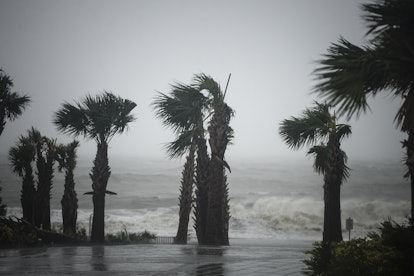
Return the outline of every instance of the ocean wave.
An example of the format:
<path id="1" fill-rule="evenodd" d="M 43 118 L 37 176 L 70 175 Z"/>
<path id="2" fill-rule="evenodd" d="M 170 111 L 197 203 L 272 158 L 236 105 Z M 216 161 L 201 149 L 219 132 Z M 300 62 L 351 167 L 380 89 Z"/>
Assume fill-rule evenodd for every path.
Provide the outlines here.
<path id="1" fill-rule="evenodd" d="M 323 201 L 310 198 L 274 197 L 262 197 L 257 199 L 232 200 L 230 206 L 231 214 L 229 236 L 233 238 L 266 238 L 289 239 L 309 239 L 314 240 L 321 239 L 323 227 L 323 214 L 324 206 Z M 117 233 L 125 228 L 129 232 L 140 232 L 146 230 L 161 236 L 175 236 L 178 225 L 178 206 L 166 207 L 133 209 L 129 208 L 121 209 L 106 209 L 105 218 L 105 233 Z M 369 201 L 351 200 L 343 200 L 342 205 L 342 227 L 345 228 L 345 219 L 351 217 L 354 221 L 353 237 L 363 237 L 369 232 L 377 229 L 383 221 L 390 217 L 397 222 L 403 222 L 410 211 L 410 203 L 406 201 L 397 201 L 393 202 L 380 200 Z M 90 231 L 91 209 L 78 209 L 78 225 Z M 61 227 L 62 216 L 60 210 L 55 209 L 51 211 L 51 219 L 56 229 Z M 21 208 L 8 208 L 8 215 L 21 216 Z M 189 235 L 194 238 L 193 220 L 190 218 Z"/>

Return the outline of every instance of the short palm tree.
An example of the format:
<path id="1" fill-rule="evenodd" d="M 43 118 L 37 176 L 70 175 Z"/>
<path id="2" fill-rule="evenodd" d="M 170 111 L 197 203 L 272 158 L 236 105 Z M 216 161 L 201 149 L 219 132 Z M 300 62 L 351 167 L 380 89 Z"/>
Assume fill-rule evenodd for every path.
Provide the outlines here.
<path id="1" fill-rule="evenodd" d="M 76 233 L 77 211 L 78 207 L 78 203 L 77 194 L 75 190 L 74 171 L 76 164 L 76 157 L 77 159 L 76 150 L 80 143 L 75 140 L 67 145 L 62 144 L 57 147 L 56 154 L 57 160 L 59 165 L 58 167 L 59 171 L 65 170 L 65 176 L 64 193 L 61 202 L 62 207 L 63 229 L 64 234 L 71 236 L 74 236 Z"/>
<path id="2" fill-rule="evenodd" d="M 37 187 L 36 206 L 35 211 L 36 215 L 35 224 L 37 227 L 41 227 L 46 230 L 51 230 L 50 206 L 51 192 L 54 174 L 54 166 L 56 158 L 56 140 L 43 136 L 42 136 L 40 132 L 33 127 L 28 133 L 28 136 L 31 142 L 34 146 L 36 150 L 36 154 L 35 159 L 37 171 Z"/>
<path id="3" fill-rule="evenodd" d="M 110 193 L 107 189 L 107 185 L 110 174 L 110 168 L 108 164 L 108 144 L 115 134 L 124 132 L 127 128 L 128 124 L 136 120 L 130 112 L 136 107 L 135 103 L 127 99 L 124 99 L 109 92 L 105 92 L 94 97 L 89 95 L 84 98 L 81 102 L 74 105 L 65 102 L 55 114 L 54 123 L 61 132 L 76 136 L 82 135 L 86 138 L 97 141 L 97 151 L 92 170 L 90 174 L 93 192 L 89 192 L 93 195 L 93 203 L 94 207 L 91 240 L 93 242 L 104 242 L 104 224 L 105 194 Z"/>
<path id="4" fill-rule="evenodd" d="M 35 159 L 36 153 L 36 148 L 28 137 L 22 136 L 19 139 L 19 140 L 15 146 L 10 149 L 9 154 L 9 159 L 13 172 L 22 177 L 21 202 L 22 207 L 23 219 L 33 224 L 35 223 L 35 206 L 36 192 L 34 176 L 33 172 L 32 163 Z"/>
<path id="5" fill-rule="evenodd" d="M 195 85 L 188 85 L 177 83 L 172 86 L 170 95 L 159 93 L 153 104 L 156 111 L 156 115 L 162 120 L 164 125 L 170 128 L 177 134 L 177 139 L 167 145 L 167 152 L 171 158 L 180 157 L 187 153 L 186 163 L 183 170 L 180 190 L 179 203 L 180 208 L 179 213 L 179 223 L 177 233 L 175 240 L 176 243 L 187 244 L 188 229 L 189 219 L 193 202 L 193 187 L 195 179 L 195 154 L 197 146 L 204 137 L 204 133 L 203 122 L 207 105 L 208 99 L 199 91 Z"/>
<path id="6" fill-rule="evenodd" d="M 21 96 L 16 92 L 10 92 L 13 86 L 13 82 L 11 78 L 7 75 L 6 75 L 2 69 L 0 69 L 0 137 L 3 132 L 7 121 L 8 120 L 12 121 L 19 117 L 30 102 L 30 98 L 27 96 Z M 0 214 L 6 213 L 6 205 L 4 204 L 0 204 L 0 208 Z M 1 203 L 2 199 L 0 195 L 0 202 Z M 0 191 L 1 193 L 1 186 Z"/>
<path id="7" fill-rule="evenodd" d="M 338 107 L 339 112 L 345 113 L 350 117 L 354 114 L 358 115 L 369 108 L 367 98 L 374 96 L 381 92 L 392 93 L 395 97 L 404 99 L 396 117 L 396 124 L 402 131 L 408 133 L 408 138 L 402 143 L 406 150 L 406 164 L 408 168 L 407 177 L 411 177 L 412 218 L 414 215 L 414 73 L 414 1 L 404 0 L 378 0 L 371 3 L 362 5 L 363 15 L 368 27 L 367 37 L 368 41 L 367 45 L 362 47 L 357 46 L 343 38 L 329 47 L 327 52 L 319 62 L 319 67 L 314 71 L 319 81 L 314 90 L 330 104 Z"/>
<path id="8" fill-rule="evenodd" d="M 227 148 L 233 137 L 233 130 L 229 124 L 231 119 L 234 115 L 234 111 L 226 104 L 225 99 L 227 88 L 223 92 L 220 86 L 214 79 L 206 75 L 202 74 L 197 77 L 199 84 L 199 90 L 207 90 L 212 99 L 211 103 L 212 115 L 208 128 L 209 136 L 209 143 L 211 151 L 211 157 L 209 163 L 209 171 L 207 183 L 208 201 L 208 205 L 205 231 L 202 243 L 210 245 L 228 245 L 229 241 L 228 237 L 230 213 L 229 212 L 229 203 L 227 177 L 225 172 L 225 168 L 230 168 L 225 160 L 225 153 Z"/>
<path id="9" fill-rule="evenodd" d="M 7 75 L 0 68 L 0 136 L 4 130 L 6 124 L 6 120 L 12 121 L 21 116 L 24 110 L 30 102 L 30 98 L 27 96 L 21 96 L 16 92 L 12 92 L 11 90 L 13 86 L 13 82 L 11 78 Z"/>
<path id="10" fill-rule="evenodd" d="M 337 117 L 329 112 L 330 105 L 315 103 L 314 107 L 310 109 L 306 109 L 300 117 L 292 117 L 283 121 L 280 126 L 279 133 L 289 147 L 296 150 L 308 145 L 312 146 L 307 153 L 315 156 L 314 167 L 315 171 L 324 175 L 324 220 L 323 241 L 332 242 L 342 241 L 341 215 L 340 200 L 340 188 L 342 183 L 349 175 L 348 168 L 346 165 L 347 157 L 340 147 L 341 140 L 351 134 L 351 129 L 349 125 L 343 124 L 337 124 Z"/>

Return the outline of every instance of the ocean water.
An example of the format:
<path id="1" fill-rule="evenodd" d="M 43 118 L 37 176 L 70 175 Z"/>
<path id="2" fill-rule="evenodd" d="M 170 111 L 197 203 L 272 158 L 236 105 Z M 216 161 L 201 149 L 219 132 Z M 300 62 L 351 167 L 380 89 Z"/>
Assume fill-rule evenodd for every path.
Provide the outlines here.
<path id="1" fill-rule="evenodd" d="M 312 160 L 228 160 L 233 172 L 228 174 L 231 217 L 229 235 L 230 239 L 320 240 L 322 236 L 323 222 L 323 178 L 315 173 L 312 168 Z M 106 196 L 106 208 L 105 227 L 106 233 L 116 233 L 125 228 L 129 232 L 140 232 L 146 230 L 161 236 L 175 236 L 178 224 L 178 198 L 181 172 L 184 159 L 180 161 L 172 161 L 167 159 L 151 160 L 139 158 L 115 158 L 110 156 L 111 175 L 107 189 L 118 194 Z M 341 186 L 342 227 L 345 228 L 345 221 L 349 216 L 355 221 L 351 237 L 360 237 L 377 229 L 382 221 L 390 217 L 397 222 L 403 222 L 410 212 L 410 182 L 402 177 L 406 168 L 399 161 L 377 162 L 354 161 L 349 164 L 351 171 L 351 178 Z M 83 194 L 91 190 L 91 181 L 89 175 L 92 165 L 92 158 L 80 158 L 75 174 L 76 188 L 79 202 L 78 217 L 78 224 L 89 232 L 89 223 L 93 208 L 91 196 Z M 2 158 L 0 164 L 2 194 L 3 200 L 8 206 L 8 215 L 21 216 L 20 199 L 21 179 L 12 173 L 6 159 Z M 64 174 L 55 172 L 51 203 L 52 213 L 52 223 L 58 230 L 62 222 L 60 201 L 63 194 Z M 189 230 L 190 238 L 195 240 L 195 233 L 191 224 Z M 348 233 L 344 228 L 344 238 L 348 238 Z"/>

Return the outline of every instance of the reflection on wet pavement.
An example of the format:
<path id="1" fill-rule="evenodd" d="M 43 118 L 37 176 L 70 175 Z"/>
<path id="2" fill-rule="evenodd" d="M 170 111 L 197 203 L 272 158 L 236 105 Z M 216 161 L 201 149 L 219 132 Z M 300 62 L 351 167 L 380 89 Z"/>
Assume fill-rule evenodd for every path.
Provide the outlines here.
<path id="1" fill-rule="evenodd" d="M 86 275 L 106 274 L 111 275 L 232 275 L 301 275 L 304 269 L 302 260 L 306 257 L 303 252 L 311 248 L 311 242 L 303 242 L 294 244 L 282 243 L 273 246 L 265 245 L 241 245 L 221 247 L 213 246 L 183 245 L 139 245 L 56 247 L 0 250 L 0 275 L 75 275 L 79 274 Z"/>

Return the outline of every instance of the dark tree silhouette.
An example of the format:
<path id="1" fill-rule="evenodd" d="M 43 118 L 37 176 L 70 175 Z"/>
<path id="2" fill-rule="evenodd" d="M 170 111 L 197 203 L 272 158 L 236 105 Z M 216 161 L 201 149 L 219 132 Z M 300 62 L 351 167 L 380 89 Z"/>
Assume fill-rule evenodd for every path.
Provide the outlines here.
<path id="1" fill-rule="evenodd" d="M 157 112 L 157 116 L 163 120 L 163 124 L 173 129 L 177 136 L 176 140 L 169 144 L 167 149 L 171 158 L 182 156 L 186 151 L 188 153 L 182 176 L 180 192 L 180 219 L 176 239 L 177 243 L 187 243 L 189 217 L 193 201 L 192 196 L 194 182 L 196 187 L 194 203 L 195 228 L 199 244 L 228 244 L 228 226 L 229 214 L 227 185 L 224 167 L 228 166 L 224 159 L 224 152 L 234 133 L 228 124 L 233 112 L 224 102 L 225 93 L 221 91 L 220 86 L 210 77 L 203 74 L 199 74 L 194 77 L 192 84 L 188 85 L 178 83 L 172 86 L 171 96 L 160 93 L 153 104 Z M 209 130 L 210 136 L 209 144 L 214 158 L 210 159 L 208 155 L 204 122 L 207 118 L 211 118 Z M 214 187 L 214 191 L 210 191 L 210 187 Z M 194 162 L 195 156 L 196 151 L 196 165 Z M 206 97 L 202 92 L 208 93 Z"/>
<path id="2" fill-rule="evenodd" d="M 22 207 L 23 219 L 33 224 L 35 223 L 35 203 L 36 193 L 35 182 L 33 172 L 32 163 L 35 159 L 36 153 L 36 149 L 34 145 L 31 140 L 27 137 L 21 136 L 18 141 L 16 145 L 10 149 L 9 154 L 9 159 L 13 172 L 19 176 L 23 179 L 21 194 L 21 203 Z"/>
<path id="3" fill-rule="evenodd" d="M 56 156 L 59 166 L 58 168 L 60 172 L 64 170 L 65 172 L 65 176 L 64 193 L 61 202 L 62 207 L 63 229 L 64 234 L 71 236 L 76 236 L 76 231 L 77 215 L 78 203 L 77 194 L 75 190 L 74 172 L 76 165 L 76 157 L 77 159 L 76 150 L 80 144 L 76 140 L 66 145 L 61 144 L 57 148 Z"/>
<path id="4" fill-rule="evenodd" d="M 12 92 L 11 90 L 13 86 L 13 81 L 10 76 L 6 75 L 2 69 L 0 69 L 0 136 L 4 130 L 7 120 L 12 121 L 21 116 L 24 110 L 30 102 L 30 98 L 27 96 L 21 96 L 16 92 Z"/>
<path id="5" fill-rule="evenodd" d="M 343 38 L 329 47 L 327 52 L 319 62 L 319 67 L 314 71 L 319 81 L 315 88 L 316 92 L 330 104 L 336 106 L 341 114 L 346 114 L 350 117 L 364 112 L 369 108 L 367 99 L 381 93 L 392 93 L 395 98 L 402 98 L 402 104 L 395 118 L 397 126 L 409 136 L 402 144 L 406 151 L 406 163 L 408 170 L 406 176 L 411 178 L 411 216 L 414 217 L 414 72 L 414 1 L 400 0 L 378 0 L 371 3 L 362 5 L 363 18 L 367 24 L 367 45 L 360 47 L 355 45 Z"/>
<path id="6" fill-rule="evenodd" d="M 186 163 L 183 170 L 180 190 L 179 203 L 180 208 L 179 213 L 179 223 L 175 243 L 187 244 L 188 227 L 193 200 L 193 187 L 195 179 L 195 153 L 200 142 L 200 140 L 204 139 L 205 131 L 203 126 L 204 114 L 207 108 L 208 99 L 197 89 L 196 85 L 188 85 L 177 83 L 172 86 L 170 95 L 159 93 L 153 104 L 156 111 L 156 115 L 162 120 L 164 125 L 172 129 L 176 133 L 177 139 L 167 145 L 167 150 L 168 154 L 171 158 L 180 157 L 187 153 Z"/>
<path id="7" fill-rule="evenodd" d="M 36 151 L 37 184 L 37 195 L 35 201 L 36 208 L 35 209 L 36 216 L 35 217 L 35 225 L 40 228 L 47 230 L 51 230 L 50 209 L 51 190 L 53 182 L 54 172 L 54 166 L 56 158 L 56 140 L 51 139 L 41 135 L 39 131 L 33 128 L 29 132 L 29 139 L 34 144 Z"/>
<path id="8" fill-rule="evenodd" d="M 94 97 L 87 95 L 81 102 L 74 105 L 68 103 L 64 103 L 61 109 L 56 112 L 55 116 L 54 123 L 61 132 L 76 136 L 82 135 L 86 138 L 95 140 L 97 144 L 97 151 L 91 174 L 93 192 L 89 192 L 92 194 L 94 208 L 91 241 L 100 243 L 104 241 L 105 194 L 115 194 L 107 190 L 107 185 L 110 174 L 110 168 L 108 164 L 108 144 L 115 134 L 122 133 L 126 130 L 129 123 L 134 121 L 135 119 L 131 112 L 137 105 L 128 99 L 124 99 L 109 92 L 105 92 Z"/>
<path id="9" fill-rule="evenodd" d="M 304 146 L 309 145 L 313 145 L 307 153 L 315 156 L 314 167 L 315 171 L 324 175 L 324 222 L 323 241 L 330 242 L 337 242 L 342 240 L 341 216 L 340 197 L 340 188 L 342 183 L 349 175 L 348 168 L 346 165 L 347 157 L 340 147 L 341 140 L 351 134 L 351 129 L 349 125 L 343 124 L 338 124 L 336 116 L 331 114 L 329 110 L 330 106 L 326 104 L 315 103 L 315 107 L 310 109 L 306 109 L 300 117 L 292 117 L 282 122 L 280 126 L 279 133 L 290 148 L 295 149 L 299 149 Z"/>
<path id="10" fill-rule="evenodd" d="M 227 87 L 223 93 L 219 84 L 209 76 L 205 75 L 199 75 L 198 80 L 200 84 L 200 90 L 207 90 L 212 98 L 211 106 L 213 114 L 208 126 L 209 138 L 209 143 L 211 151 L 211 157 L 209 163 L 209 171 L 207 183 L 208 195 L 208 204 L 206 226 L 204 237 L 203 244 L 214 245 L 228 245 L 229 241 L 228 237 L 230 212 L 229 211 L 229 203 L 227 177 L 225 173 L 225 168 L 231 170 L 225 159 L 225 153 L 228 145 L 231 141 L 233 137 L 233 130 L 229 124 L 231 119 L 234 115 L 234 111 L 226 104 L 225 99 Z"/>
<path id="11" fill-rule="evenodd" d="M 7 120 L 12 121 L 21 116 L 24 110 L 30 102 L 30 98 L 27 96 L 21 96 L 16 92 L 12 92 L 13 82 L 10 76 L 6 75 L 2 69 L 0 69 L 0 137 L 3 132 L 7 121 Z M 0 195 L 0 215 L 6 215 L 6 205 L 1 203 L 2 199 Z M 2 190 L 0 186 L 0 192 Z"/>

